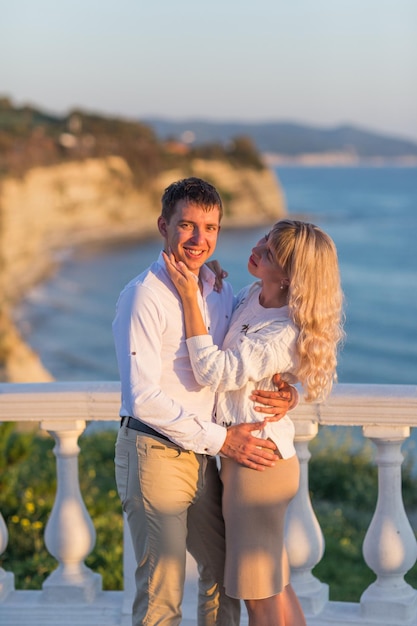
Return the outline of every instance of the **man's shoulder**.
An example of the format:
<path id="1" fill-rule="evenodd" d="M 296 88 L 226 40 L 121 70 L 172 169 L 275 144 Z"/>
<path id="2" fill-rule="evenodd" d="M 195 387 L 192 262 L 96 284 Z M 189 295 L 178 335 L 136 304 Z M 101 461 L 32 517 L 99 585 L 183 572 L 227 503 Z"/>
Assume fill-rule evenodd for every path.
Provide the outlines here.
<path id="1" fill-rule="evenodd" d="M 144 270 L 140 273 L 131 279 L 124 287 L 122 291 L 133 289 L 137 287 L 146 286 L 150 286 L 154 282 L 162 280 L 163 274 L 163 268 L 156 262 L 154 262 Z"/>
<path id="2" fill-rule="evenodd" d="M 224 291 L 225 295 L 230 296 L 230 295 L 234 296 L 234 291 L 232 285 L 227 281 L 223 281 L 223 285 L 222 292 Z"/>

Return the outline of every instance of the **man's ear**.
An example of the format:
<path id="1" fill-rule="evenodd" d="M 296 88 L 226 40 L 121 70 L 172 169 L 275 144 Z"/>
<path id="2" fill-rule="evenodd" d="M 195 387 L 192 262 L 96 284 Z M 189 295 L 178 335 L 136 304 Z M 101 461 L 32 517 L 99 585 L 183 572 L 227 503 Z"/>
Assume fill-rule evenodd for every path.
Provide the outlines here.
<path id="1" fill-rule="evenodd" d="M 161 235 L 165 238 L 167 237 L 167 224 L 165 219 L 163 216 L 159 216 L 157 222 L 158 229 Z"/>

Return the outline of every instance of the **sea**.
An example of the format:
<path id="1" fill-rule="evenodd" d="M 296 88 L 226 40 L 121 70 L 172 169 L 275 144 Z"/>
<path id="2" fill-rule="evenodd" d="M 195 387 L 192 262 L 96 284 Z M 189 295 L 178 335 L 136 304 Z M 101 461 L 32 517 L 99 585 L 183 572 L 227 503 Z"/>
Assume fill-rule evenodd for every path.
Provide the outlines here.
<path id="1" fill-rule="evenodd" d="M 315 167 L 279 166 L 275 171 L 284 193 L 289 216 L 314 222 L 331 235 L 338 249 L 343 289 L 345 294 L 346 340 L 339 357 L 338 380 L 344 383 L 417 384 L 417 167 L 366 166 L 354 167 Z M 118 380 L 118 374 L 111 332 L 111 325 L 119 292 L 130 279 L 148 266 L 157 256 L 161 248 L 161 240 L 155 228 L 155 238 L 104 245 L 89 245 L 74 252 L 67 251 L 55 276 L 32 289 L 16 311 L 16 321 L 25 339 L 40 356 L 45 366 L 58 381 Z M 269 229 L 264 227 L 222 230 L 215 255 L 229 274 L 229 279 L 236 291 L 253 280 L 246 268 L 252 245 Z"/>
<path id="2" fill-rule="evenodd" d="M 281 166 L 274 169 L 284 193 L 289 216 L 313 222 L 330 234 L 337 246 L 345 299 L 346 339 L 338 361 L 338 381 L 344 383 L 401 384 L 417 385 L 417 168 L 380 166 L 340 167 L 315 167 Z M 111 330 L 117 298 L 124 285 L 154 261 L 161 248 L 161 240 L 155 227 L 155 238 L 102 245 L 90 245 L 64 252 L 57 274 L 31 290 L 15 312 L 17 324 L 24 338 L 33 348 L 57 381 L 117 381 L 118 375 Z M 253 280 L 246 268 L 251 248 L 269 228 L 264 226 L 221 231 L 215 256 L 229 273 L 229 279 L 236 291 Z M 313 443 L 319 447 L 347 447 L 351 455 L 360 449 L 373 458 L 376 450 L 363 436 L 360 427 L 331 427 L 320 431 Z M 404 457 L 417 477 L 417 427 L 403 446 Z M 89 430 L 118 427 L 116 422 L 89 424 Z"/>

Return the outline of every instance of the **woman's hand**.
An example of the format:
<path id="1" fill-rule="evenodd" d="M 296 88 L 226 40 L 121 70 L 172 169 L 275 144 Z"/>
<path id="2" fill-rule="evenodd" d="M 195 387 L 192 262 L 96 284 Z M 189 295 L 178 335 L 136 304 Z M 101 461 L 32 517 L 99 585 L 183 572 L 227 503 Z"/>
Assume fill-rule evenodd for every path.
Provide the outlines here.
<path id="1" fill-rule="evenodd" d="M 182 299 L 187 298 L 194 298 L 198 290 L 198 279 L 187 267 L 182 261 L 177 262 L 172 252 L 166 253 L 164 250 L 162 253 L 165 263 L 167 271 L 179 294 Z"/>
<path id="2" fill-rule="evenodd" d="M 199 287 L 198 276 L 191 272 L 183 262 L 177 262 L 171 251 L 168 254 L 163 251 L 163 256 L 168 273 L 181 298 L 183 308 L 185 327 L 185 333 L 187 338 L 199 335 L 204 335 L 208 334 L 200 309 L 197 296 Z"/>

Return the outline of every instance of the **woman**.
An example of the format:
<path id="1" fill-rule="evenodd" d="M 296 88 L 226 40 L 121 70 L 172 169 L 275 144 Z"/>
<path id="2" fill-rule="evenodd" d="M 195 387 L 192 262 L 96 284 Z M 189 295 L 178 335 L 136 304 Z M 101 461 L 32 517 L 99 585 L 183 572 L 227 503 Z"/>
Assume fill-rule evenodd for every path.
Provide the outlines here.
<path id="1" fill-rule="evenodd" d="M 216 421 L 227 426 L 235 423 L 259 421 L 250 397 L 254 389 L 270 389 L 272 373 L 279 371 L 288 382 L 299 381 L 304 389 L 306 401 L 322 402 L 330 392 L 336 375 L 337 347 L 342 338 L 342 295 L 336 249 L 330 237 L 315 225 L 293 220 L 280 220 L 253 249 L 248 264 L 249 272 L 259 280 L 239 292 L 229 330 L 221 350 L 214 346 L 205 326 L 198 302 L 198 283 L 182 262 L 177 264 L 173 256 L 165 256 L 168 271 L 183 301 L 188 348 L 195 376 L 199 384 L 210 386 L 218 392 Z M 284 545 L 284 524 L 286 508 L 298 489 L 299 466 L 294 447 L 294 427 L 289 417 L 285 416 L 280 421 L 267 423 L 257 435 L 274 441 L 279 460 L 274 467 L 262 472 L 257 472 L 225 458 L 221 462 L 221 478 L 224 486 L 223 509 L 226 527 L 226 552 L 225 581 L 226 593 L 232 597 L 244 599 L 249 614 L 249 626 L 305 626 L 305 621 L 301 607 L 289 581 L 289 567 Z"/>

